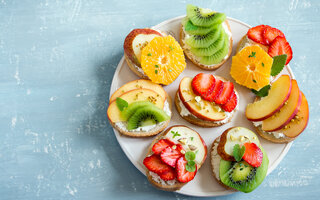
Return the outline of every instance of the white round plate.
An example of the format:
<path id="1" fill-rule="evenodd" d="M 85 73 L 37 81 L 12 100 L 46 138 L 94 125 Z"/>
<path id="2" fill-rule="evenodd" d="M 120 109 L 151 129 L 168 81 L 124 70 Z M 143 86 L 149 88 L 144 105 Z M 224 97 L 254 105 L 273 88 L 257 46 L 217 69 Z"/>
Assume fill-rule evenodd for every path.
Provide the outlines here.
<path id="1" fill-rule="evenodd" d="M 244 114 L 245 108 L 247 104 L 252 102 L 254 98 L 253 94 L 250 90 L 235 83 L 229 74 L 231 63 L 231 57 L 230 57 L 226 63 L 216 71 L 205 71 L 197 67 L 187 59 L 187 67 L 179 77 L 170 85 L 164 87 L 173 101 L 179 84 L 182 78 L 186 76 L 193 77 L 200 72 L 216 74 L 234 82 L 236 88 L 239 93 L 240 99 L 239 109 L 235 114 L 231 122 L 219 127 L 209 128 L 204 128 L 193 125 L 181 118 L 176 109 L 174 103 L 172 107 L 173 116 L 168 127 L 175 125 L 186 125 L 200 133 L 207 145 L 208 149 L 208 155 L 206 160 L 194 179 L 179 190 L 177 193 L 193 196 L 218 196 L 230 194 L 234 192 L 226 189 L 218 184 L 218 183 L 212 175 L 210 164 L 210 151 L 211 145 L 215 138 L 221 135 L 223 131 L 230 127 L 237 126 L 245 127 L 249 129 L 254 130 L 252 123 L 247 120 Z M 154 137 L 144 138 L 132 138 L 120 135 L 118 131 L 114 129 L 114 132 L 121 147 L 131 162 L 145 175 L 145 170 L 142 162 L 145 156 L 148 147 L 151 143 Z M 272 172 L 287 153 L 293 143 L 283 144 L 277 144 L 267 141 L 260 137 L 261 143 L 268 155 L 269 161 L 269 165 L 268 174 Z M 123 57 L 120 62 L 115 72 L 110 91 L 110 96 L 121 86 L 130 81 L 139 79 L 129 68 Z M 228 18 L 231 27 L 233 42 L 233 51 L 231 56 L 233 56 L 237 45 L 240 40 L 247 32 L 250 26 L 242 22 L 232 18 Z M 181 16 L 163 22 L 152 28 L 163 31 L 174 36 L 177 41 L 179 41 L 180 20 L 185 16 Z M 282 72 L 282 74 L 289 74 L 293 79 L 294 77 L 288 65 Z"/>

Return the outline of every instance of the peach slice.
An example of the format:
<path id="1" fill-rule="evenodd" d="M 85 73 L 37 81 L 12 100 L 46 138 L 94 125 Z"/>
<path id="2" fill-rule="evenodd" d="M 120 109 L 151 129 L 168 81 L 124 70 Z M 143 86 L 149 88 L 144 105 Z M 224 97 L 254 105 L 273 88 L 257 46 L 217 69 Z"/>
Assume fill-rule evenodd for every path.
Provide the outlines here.
<path id="1" fill-rule="evenodd" d="M 141 52 L 142 48 L 146 46 L 153 38 L 158 36 L 162 36 L 162 34 L 155 30 L 146 28 L 144 29 L 135 29 L 130 32 L 125 39 L 123 47 L 125 53 L 130 60 L 136 65 L 140 67 L 141 67 L 141 61 L 140 63 L 141 56 Z"/>
<path id="2" fill-rule="evenodd" d="M 218 121 L 222 120 L 226 118 L 226 115 L 222 109 L 217 105 L 208 101 L 201 99 L 201 97 L 194 94 L 191 86 L 192 78 L 188 77 L 186 77 L 181 80 L 179 87 L 179 95 L 180 99 L 187 109 L 194 115 L 200 119 L 208 121 Z"/>
<path id="3" fill-rule="evenodd" d="M 302 133 L 306 127 L 308 123 L 309 117 L 309 112 L 308 103 L 306 98 L 304 94 L 301 92 L 302 97 L 301 100 L 301 104 L 299 110 L 297 114 L 294 118 L 291 119 L 290 123 L 287 124 L 284 128 L 279 130 L 278 132 L 280 132 L 287 136 L 288 137 L 292 138 L 296 137 Z"/>
<path id="4" fill-rule="evenodd" d="M 262 121 L 262 130 L 269 132 L 276 131 L 283 128 L 284 127 L 290 122 L 292 118 L 294 118 L 297 113 L 301 103 L 301 94 L 296 80 L 291 80 L 292 84 L 292 87 L 290 95 L 284 106 L 276 113 L 270 117 Z"/>
<path id="5" fill-rule="evenodd" d="M 159 94 L 163 99 L 166 99 L 166 93 L 164 89 L 158 84 L 153 83 L 152 81 L 143 79 L 141 79 L 137 80 L 131 81 L 122 86 L 112 94 L 112 95 L 109 102 L 111 102 L 121 95 L 131 90 L 144 88 L 152 90 Z"/>
<path id="6" fill-rule="evenodd" d="M 292 86 L 290 78 L 288 75 L 283 75 L 277 79 L 272 85 L 268 95 L 260 100 L 253 103 L 247 105 L 246 109 L 246 113 L 245 113 L 248 120 L 253 121 L 261 121 L 271 116 L 282 108 L 284 104 L 288 99 L 290 95 L 291 91 L 291 86 Z"/>
<path id="7" fill-rule="evenodd" d="M 152 90 L 148 89 L 134 89 L 136 90 L 131 90 L 121 95 L 120 98 L 121 98 L 128 102 L 129 104 L 136 101 L 149 101 L 153 103 L 158 107 L 162 109 L 164 105 L 164 99 L 157 93 Z M 121 116 L 121 112 L 117 106 L 116 102 L 115 100 L 110 103 L 107 111 L 107 115 L 110 121 L 113 123 L 124 121 L 124 120 Z"/>

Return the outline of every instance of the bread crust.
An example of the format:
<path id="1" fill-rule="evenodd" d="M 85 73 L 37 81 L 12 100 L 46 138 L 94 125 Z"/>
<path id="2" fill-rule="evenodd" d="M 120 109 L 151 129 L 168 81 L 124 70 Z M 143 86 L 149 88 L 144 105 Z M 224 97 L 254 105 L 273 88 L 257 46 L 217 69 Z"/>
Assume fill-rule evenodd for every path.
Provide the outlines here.
<path id="1" fill-rule="evenodd" d="M 172 185 L 164 185 L 153 180 L 149 170 L 147 168 L 146 171 L 146 175 L 149 182 L 155 187 L 162 190 L 169 191 L 174 191 L 178 190 L 188 183 L 183 183 L 177 182 L 176 184 Z M 152 150 L 153 145 L 156 143 L 173 128 L 176 127 L 186 127 L 190 129 L 189 127 L 182 125 L 175 125 L 168 128 L 163 132 L 156 137 L 152 142 L 148 149 L 146 156 L 148 156 L 152 154 L 153 153 Z M 199 166 L 198 170 L 200 169 L 206 158 L 207 157 L 205 157 L 202 162 Z M 192 130 L 198 133 L 200 137 L 201 137 L 199 133 L 196 131 L 192 129 Z"/>
<path id="2" fill-rule="evenodd" d="M 143 79 L 145 79 L 150 80 L 147 75 L 144 74 L 137 70 L 137 67 L 141 68 L 142 71 L 142 68 L 138 66 L 135 65 L 129 58 L 126 54 L 127 53 L 124 53 L 125 59 L 127 64 L 131 70 L 132 71 L 138 76 Z"/>
<path id="3" fill-rule="evenodd" d="M 247 39 L 247 34 L 245 34 L 241 39 L 238 44 L 236 49 L 236 53 L 238 53 L 240 49 L 244 46 L 246 42 L 250 40 L 250 43 L 253 45 L 258 45 L 266 52 L 268 52 L 268 48 L 270 48 L 268 46 L 257 43 L 253 41 L 248 38 Z"/>
<path id="4" fill-rule="evenodd" d="M 230 187 L 229 187 L 223 183 L 222 184 L 221 180 L 218 180 L 216 174 L 215 175 L 214 164 L 214 156 L 219 156 L 219 154 L 215 155 L 213 152 L 217 145 L 219 145 L 220 141 L 220 136 L 216 138 L 212 144 L 211 150 L 210 153 L 210 162 L 212 170 L 212 174 L 213 176 L 219 184 L 228 190 L 232 190 L 236 191 L 236 190 Z"/>
<path id="5" fill-rule="evenodd" d="M 113 123 L 110 120 L 110 123 L 114 129 L 115 128 L 120 134 L 131 137 L 148 137 L 156 135 L 161 132 L 168 126 L 171 119 L 169 120 L 168 120 L 160 126 L 158 124 L 152 131 L 146 132 L 132 132 L 123 130 L 119 128 Z M 172 101 L 170 97 L 166 91 L 166 99 L 168 102 L 171 113 L 171 116 L 169 117 L 172 117 Z"/>
<path id="6" fill-rule="evenodd" d="M 275 138 L 273 134 L 269 134 L 265 132 L 261 129 L 261 126 L 257 126 L 257 128 L 255 125 L 255 129 L 258 134 L 263 138 L 272 142 L 277 143 L 288 143 L 294 140 L 297 137 L 291 138 L 286 136 L 281 138 Z"/>
<path id="7" fill-rule="evenodd" d="M 198 62 L 194 59 L 192 57 L 192 52 L 185 48 L 185 44 L 183 40 L 185 37 L 184 30 L 183 32 L 183 27 L 181 24 L 180 33 L 180 42 L 181 46 L 183 49 L 184 53 L 188 59 L 198 67 L 205 70 L 215 70 L 222 66 L 229 58 L 232 52 L 233 42 L 232 36 L 230 39 L 230 44 L 229 48 L 228 57 L 220 62 L 220 63 L 214 65 L 210 65 L 210 66 L 202 64 Z M 231 29 L 230 26 L 227 19 L 226 21 L 225 19 L 225 23 L 226 23 L 229 30 L 231 33 Z"/>

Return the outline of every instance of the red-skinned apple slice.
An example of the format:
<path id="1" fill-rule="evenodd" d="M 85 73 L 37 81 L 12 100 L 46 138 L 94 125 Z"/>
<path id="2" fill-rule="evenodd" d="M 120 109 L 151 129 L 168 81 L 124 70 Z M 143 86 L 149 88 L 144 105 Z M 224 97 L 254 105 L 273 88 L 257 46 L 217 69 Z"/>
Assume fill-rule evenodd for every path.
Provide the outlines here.
<path id="1" fill-rule="evenodd" d="M 301 103 L 301 96 L 302 96 L 298 86 L 297 81 L 292 79 L 291 81 L 292 83 L 292 87 L 290 95 L 288 100 L 282 108 L 276 113 L 270 117 L 262 121 L 262 130 L 269 132 L 276 131 L 281 129 L 287 125 L 291 120 L 293 118 L 294 118 L 298 111 Z"/>
<path id="2" fill-rule="evenodd" d="M 140 67 L 141 66 L 140 62 L 141 52 L 142 48 L 148 44 L 153 38 L 159 36 L 163 36 L 158 31 L 151 29 L 146 28 L 144 29 L 135 29 L 130 32 L 125 39 L 123 47 L 125 53 L 130 60 L 135 64 Z"/>
<path id="3" fill-rule="evenodd" d="M 179 95 L 180 99 L 186 108 L 194 115 L 200 119 L 207 121 L 218 121 L 222 120 L 226 118 L 226 115 L 222 109 L 217 105 L 215 105 L 210 102 L 203 99 L 201 99 L 201 97 L 194 94 L 191 86 L 192 78 L 188 77 L 186 77 L 181 80 L 179 87 Z"/>
<path id="4" fill-rule="evenodd" d="M 306 98 L 304 94 L 301 92 L 302 97 L 301 100 L 301 104 L 298 112 L 296 116 L 282 129 L 278 131 L 282 133 L 288 137 L 293 138 L 297 137 L 299 135 L 303 132 L 306 127 L 308 123 L 309 117 L 309 112 L 308 103 Z"/>
<path id="5" fill-rule="evenodd" d="M 272 85 L 268 95 L 259 101 L 257 101 L 247 105 L 246 109 L 246 113 L 245 113 L 248 120 L 253 121 L 260 121 L 264 120 L 268 118 L 281 109 L 286 101 L 287 101 L 290 95 L 292 86 L 290 78 L 288 75 L 283 75 L 277 79 Z"/>

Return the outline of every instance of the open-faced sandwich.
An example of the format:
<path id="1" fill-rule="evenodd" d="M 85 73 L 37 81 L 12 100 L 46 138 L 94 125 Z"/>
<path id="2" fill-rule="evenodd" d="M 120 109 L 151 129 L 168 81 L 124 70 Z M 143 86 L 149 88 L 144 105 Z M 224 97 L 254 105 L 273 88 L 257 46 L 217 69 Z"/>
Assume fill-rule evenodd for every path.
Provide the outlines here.
<path id="1" fill-rule="evenodd" d="M 171 99 L 163 88 L 159 85 L 154 83 L 149 80 L 140 79 L 129 82 L 121 87 L 116 91 L 113 94 L 110 98 L 109 105 L 107 113 L 110 124 L 122 134 L 127 136 L 136 137 L 141 137 L 152 136 L 158 134 L 168 126 L 171 116 Z"/>
<path id="2" fill-rule="evenodd" d="M 262 147 L 256 135 L 248 129 L 241 127 L 232 127 L 223 132 L 222 135 L 215 139 L 212 145 L 211 154 L 211 165 L 214 178 L 223 186 L 229 189 L 235 189 L 247 193 L 252 191 L 258 187 L 263 181 L 267 174 L 269 161 L 266 153 Z"/>
<path id="3" fill-rule="evenodd" d="M 304 130 L 308 123 L 309 113 L 308 103 L 304 94 L 300 91 L 296 80 L 292 79 L 287 75 L 282 75 L 272 83 L 271 87 L 266 96 L 262 98 L 257 97 L 253 103 L 247 105 L 246 110 L 246 118 L 252 122 L 260 136 L 275 143 L 285 143 L 294 140 Z"/>
<path id="4" fill-rule="evenodd" d="M 182 118 L 193 124 L 203 127 L 211 127 L 220 126 L 231 121 L 232 118 L 237 109 L 238 102 L 239 100 L 239 96 L 232 83 L 219 76 L 213 76 L 212 74 L 208 74 L 200 73 L 193 78 L 189 77 L 184 77 L 181 81 L 175 99 L 175 104 L 178 111 Z"/>
<path id="5" fill-rule="evenodd" d="M 130 69 L 137 75 L 142 78 L 146 79 L 150 79 L 152 82 L 160 84 L 167 85 L 173 82 L 181 73 L 185 69 L 186 65 L 184 54 L 182 49 L 177 41 L 170 35 L 166 36 L 162 32 L 155 30 L 146 28 L 144 29 L 135 29 L 129 33 L 124 42 L 124 52 L 125 58 Z"/>
<path id="6" fill-rule="evenodd" d="M 225 14 L 213 11 L 209 9 L 202 8 L 192 5 L 187 5 L 187 16 L 182 20 L 182 24 L 180 34 L 180 42 L 186 56 L 197 66 L 203 69 L 208 70 L 213 70 L 218 68 L 223 65 L 229 57 L 232 51 L 232 43 L 233 45 L 231 30 L 227 19 Z"/>
<path id="7" fill-rule="evenodd" d="M 147 170 L 146 174 L 149 181 L 152 185 L 162 190 L 173 191 L 177 190 L 189 182 L 193 180 L 206 158 L 207 154 L 207 147 L 200 135 L 196 131 L 181 125 L 171 127 L 156 137 L 150 146 L 143 162 Z"/>

